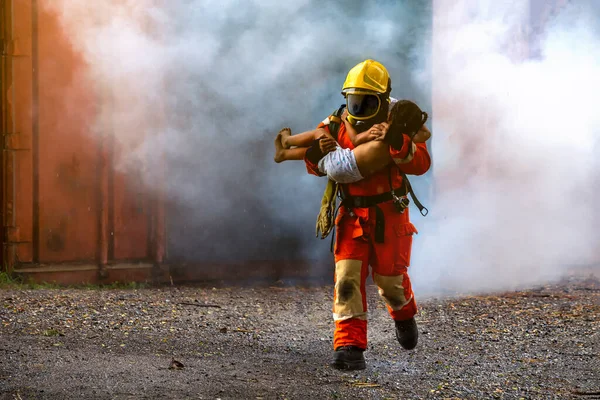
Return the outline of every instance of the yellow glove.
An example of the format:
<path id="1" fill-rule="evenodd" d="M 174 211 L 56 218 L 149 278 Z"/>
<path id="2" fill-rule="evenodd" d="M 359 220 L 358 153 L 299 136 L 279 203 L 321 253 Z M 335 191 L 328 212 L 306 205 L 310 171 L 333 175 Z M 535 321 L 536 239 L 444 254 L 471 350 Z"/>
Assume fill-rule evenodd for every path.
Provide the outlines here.
<path id="1" fill-rule="evenodd" d="M 323 195 L 321 207 L 316 223 L 316 237 L 321 236 L 321 239 L 325 239 L 333 229 L 335 221 L 333 220 L 335 211 L 338 188 L 338 184 L 329 179 Z"/>

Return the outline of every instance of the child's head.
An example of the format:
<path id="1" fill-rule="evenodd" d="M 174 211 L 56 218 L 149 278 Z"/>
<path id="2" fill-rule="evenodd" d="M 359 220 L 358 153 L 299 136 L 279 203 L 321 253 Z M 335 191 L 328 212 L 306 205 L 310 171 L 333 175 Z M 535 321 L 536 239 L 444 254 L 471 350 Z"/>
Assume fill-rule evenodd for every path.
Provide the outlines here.
<path id="1" fill-rule="evenodd" d="M 393 106 L 389 113 L 388 122 L 390 123 L 389 130 L 387 135 L 388 139 L 387 141 L 394 147 L 394 142 L 401 146 L 403 142 L 403 134 L 407 134 L 411 138 L 419 131 L 426 121 L 428 117 L 427 113 L 423 112 L 414 102 L 407 100 L 398 100 Z"/>
<path id="2" fill-rule="evenodd" d="M 393 106 L 389 113 L 388 120 L 390 124 L 389 130 L 393 132 L 397 131 L 402 134 L 406 134 L 412 136 L 419 130 L 426 121 L 428 117 L 427 113 L 423 112 L 414 102 L 407 100 L 398 100 Z"/>

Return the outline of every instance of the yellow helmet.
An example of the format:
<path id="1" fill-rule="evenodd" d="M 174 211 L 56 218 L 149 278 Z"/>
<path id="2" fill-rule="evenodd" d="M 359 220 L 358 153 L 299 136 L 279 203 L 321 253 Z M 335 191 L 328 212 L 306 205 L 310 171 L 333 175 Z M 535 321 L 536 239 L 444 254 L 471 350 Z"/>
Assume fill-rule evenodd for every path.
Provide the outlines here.
<path id="1" fill-rule="evenodd" d="M 358 64 L 350 70 L 343 85 L 342 93 L 346 99 L 348 113 L 350 114 L 348 119 L 353 125 L 357 121 L 366 120 L 370 120 L 375 118 L 384 120 L 387 115 L 387 111 L 389 100 L 389 96 L 391 89 L 389 74 L 386 68 L 380 62 L 369 59 Z"/>
<path id="2" fill-rule="evenodd" d="M 386 68 L 380 63 L 374 60 L 368 59 L 358 64 L 350 70 L 343 85 L 342 93 L 346 93 L 361 90 L 365 90 L 380 93 L 384 93 L 388 90 L 389 74 Z"/>

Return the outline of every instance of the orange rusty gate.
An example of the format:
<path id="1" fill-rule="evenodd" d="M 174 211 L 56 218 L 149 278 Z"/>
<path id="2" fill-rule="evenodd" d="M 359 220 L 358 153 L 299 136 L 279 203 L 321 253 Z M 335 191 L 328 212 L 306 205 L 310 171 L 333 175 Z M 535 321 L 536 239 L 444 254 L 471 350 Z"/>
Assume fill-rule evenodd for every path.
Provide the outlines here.
<path id="1" fill-rule="evenodd" d="M 39 281 L 80 282 L 138 280 L 148 279 L 158 271 L 164 255 L 164 207 L 161 196 L 151 195 L 138 189 L 132 190 L 127 177 L 114 171 L 112 164 L 115 148 L 110 125 L 102 132 L 91 129 L 99 111 L 99 104 L 111 100 L 96 92 L 81 72 L 85 63 L 73 50 L 54 16 L 44 11 L 38 3 L 43 0 L 0 0 L 2 63 L 1 69 L 2 137 L 1 207 L 3 231 L 2 270 L 25 274 Z"/>

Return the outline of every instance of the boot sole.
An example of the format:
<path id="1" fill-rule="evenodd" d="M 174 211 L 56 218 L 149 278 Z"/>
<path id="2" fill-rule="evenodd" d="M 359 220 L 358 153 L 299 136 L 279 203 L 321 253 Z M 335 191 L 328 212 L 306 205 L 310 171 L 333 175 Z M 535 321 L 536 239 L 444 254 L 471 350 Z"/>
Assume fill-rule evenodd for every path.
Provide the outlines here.
<path id="1" fill-rule="evenodd" d="M 401 341 L 401 340 L 398 334 L 396 332 L 396 337 L 397 341 L 401 346 L 403 349 L 407 350 L 411 350 L 415 348 L 418 344 L 418 336 L 410 340 Z"/>
<path id="2" fill-rule="evenodd" d="M 417 347 L 418 343 L 419 342 L 414 342 L 406 344 L 407 343 L 403 343 L 398 340 L 399 343 L 403 349 L 408 350 L 412 350 Z"/>
<path id="3" fill-rule="evenodd" d="M 413 350 L 418 345 L 418 341 L 419 337 L 418 328 L 415 321 L 412 326 L 414 330 L 411 335 L 409 332 L 404 332 L 409 337 L 402 338 L 403 335 L 399 332 L 398 328 L 396 325 L 395 334 L 396 338 L 399 344 L 406 350 Z"/>
<path id="4" fill-rule="evenodd" d="M 339 370 L 351 371 L 352 370 L 361 370 L 366 368 L 366 362 L 363 360 L 359 360 L 355 361 L 347 362 L 335 361 L 332 364 L 333 367 Z"/>

